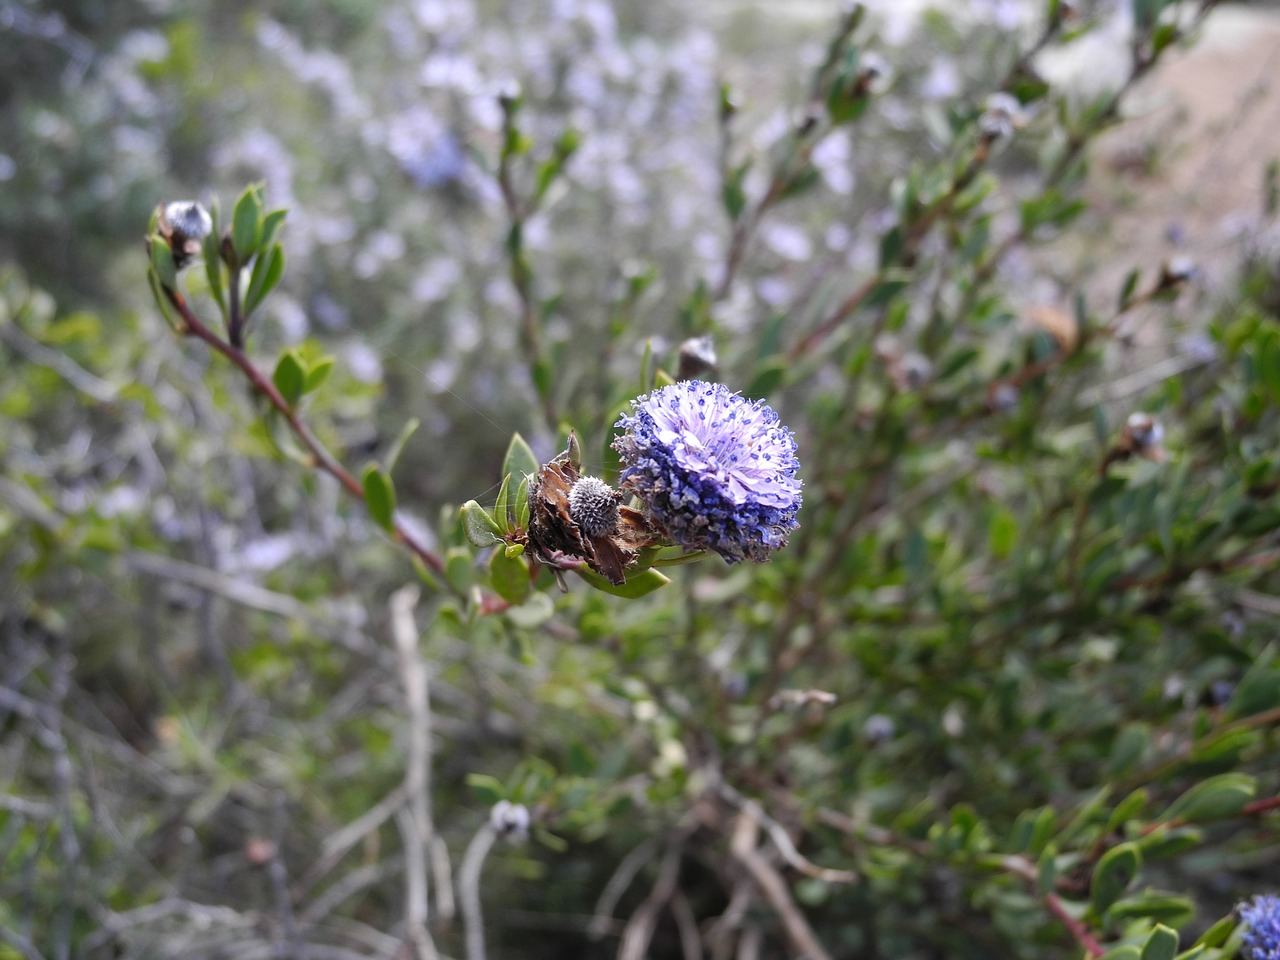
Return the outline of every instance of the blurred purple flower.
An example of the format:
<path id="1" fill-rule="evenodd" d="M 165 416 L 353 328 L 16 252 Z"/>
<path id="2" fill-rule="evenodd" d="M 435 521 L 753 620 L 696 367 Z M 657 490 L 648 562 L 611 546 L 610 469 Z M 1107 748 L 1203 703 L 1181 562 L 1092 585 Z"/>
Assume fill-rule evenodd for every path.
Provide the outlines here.
<path id="1" fill-rule="evenodd" d="M 1280 960 L 1280 897 L 1271 894 L 1255 896 L 1251 901 L 1240 908 L 1240 915 L 1246 927 L 1243 937 L 1243 941 L 1248 951 L 1246 955 L 1249 960 Z"/>
<path id="2" fill-rule="evenodd" d="M 802 501 L 794 434 L 779 423 L 778 415 L 763 401 L 749 401 L 720 384 L 688 379 L 632 401 L 636 414 L 622 417 L 616 424 L 626 432 L 613 443 L 625 463 L 620 485 L 642 501 L 658 529 L 676 543 L 693 550 L 713 550 L 730 563 L 746 559 L 762 561 L 786 543 Z"/>

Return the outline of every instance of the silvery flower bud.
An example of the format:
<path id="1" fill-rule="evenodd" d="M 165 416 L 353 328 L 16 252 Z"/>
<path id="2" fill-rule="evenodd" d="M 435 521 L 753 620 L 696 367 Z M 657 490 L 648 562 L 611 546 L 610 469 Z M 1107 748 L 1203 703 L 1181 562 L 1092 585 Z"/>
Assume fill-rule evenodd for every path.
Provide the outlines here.
<path id="1" fill-rule="evenodd" d="M 676 378 L 677 381 L 696 379 L 716 380 L 718 376 L 718 359 L 713 339 L 709 336 L 689 338 L 680 345 Z"/>
<path id="2" fill-rule="evenodd" d="M 998 92 L 990 95 L 985 102 L 984 110 L 978 120 L 979 130 L 988 141 L 1008 138 L 1017 130 L 1024 126 L 1027 118 L 1025 109 L 1017 98 L 1005 92 Z"/>
<path id="3" fill-rule="evenodd" d="M 489 823 L 491 828 L 496 834 L 512 843 L 523 842 L 528 839 L 531 817 L 527 807 L 522 804 L 515 804 L 503 799 L 493 806 L 490 813 Z"/>
<path id="4" fill-rule="evenodd" d="M 159 232 L 169 244 L 173 252 L 175 266 L 180 269 L 201 252 L 202 242 L 212 231 L 212 217 L 198 201 L 176 201 L 168 203 L 162 208 L 159 220 Z"/>

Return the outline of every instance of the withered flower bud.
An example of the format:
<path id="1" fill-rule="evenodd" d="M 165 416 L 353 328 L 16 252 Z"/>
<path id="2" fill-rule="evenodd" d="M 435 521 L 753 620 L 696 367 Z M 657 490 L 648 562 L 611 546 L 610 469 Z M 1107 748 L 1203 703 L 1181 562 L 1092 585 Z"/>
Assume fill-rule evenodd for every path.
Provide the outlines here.
<path id="1" fill-rule="evenodd" d="M 582 477 L 572 451 L 577 443 L 573 440 L 569 449 L 539 469 L 530 484 L 530 521 L 527 533 L 527 544 L 531 558 L 557 570 L 568 569 L 584 564 L 617 586 L 625 583 L 625 571 L 635 560 L 640 549 L 656 542 L 656 536 L 644 514 L 618 504 L 622 496 L 598 478 Z"/>

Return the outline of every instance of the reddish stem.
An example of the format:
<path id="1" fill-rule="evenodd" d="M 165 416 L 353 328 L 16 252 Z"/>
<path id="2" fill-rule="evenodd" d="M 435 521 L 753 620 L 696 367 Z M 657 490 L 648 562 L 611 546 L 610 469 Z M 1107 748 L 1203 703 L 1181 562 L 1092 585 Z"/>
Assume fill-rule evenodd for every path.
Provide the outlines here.
<path id="1" fill-rule="evenodd" d="M 229 343 L 214 333 L 197 318 L 180 292 L 164 288 L 169 300 L 182 316 L 186 334 L 199 338 L 229 360 L 242 371 L 256 390 L 264 396 L 285 419 L 294 433 L 314 458 L 316 466 L 335 478 L 351 496 L 364 501 L 365 495 L 362 483 L 353 475 L 324 447 L 281 394 L 269 377 L 257 367 L 242 349 Z M 440 557 L 421 543 L 399 520 L 393 520 L 395 538 L 404 545 L 435 573 L 443 575 L 445 567 Z"/>
<path id="2" fill-rule="evenodd" d="M 1085 950 L 1089 957 L 1100 957 L 1106 952 L 1089 929 L 1077 919 L 1070 914 L 1056 894 L 1050 893 L 1044 896 L 1044 901 L 1049 912 L 1065 926 L 1075 939 Z"/>

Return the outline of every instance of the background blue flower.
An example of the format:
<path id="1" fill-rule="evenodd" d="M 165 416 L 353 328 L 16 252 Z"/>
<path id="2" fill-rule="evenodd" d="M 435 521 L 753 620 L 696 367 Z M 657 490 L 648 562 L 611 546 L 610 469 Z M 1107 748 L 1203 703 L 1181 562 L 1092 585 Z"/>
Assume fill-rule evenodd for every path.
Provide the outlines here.
<path id="1" fill-rule="evenodd" d="M 622 486 L 642 500 L 657 526 L 674 542 L 691 549 L 711 549 L 730 562 L 767 559 L 770 552 L 785 545 L 802 500 L 794 435 L 779 423 L 778 415 L 764 401 L 749 401 L 720 384 L 691 380 L 670 385 L 633 401 L 635 413 L 617 421 L 626 432 L 613 444 L 623 458 Z"/>
<path id="2" fill-rule="evenodd" d="M 1243 941 L 1248 949 L 1246 956 L 1249 960 L 1280 960 L 1280 897 L 1268 894 L 1255 896 L 1251 901 L 1240 908 L 1240 914 L 1247 928 L 1243 935 Z"/>

